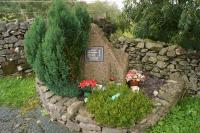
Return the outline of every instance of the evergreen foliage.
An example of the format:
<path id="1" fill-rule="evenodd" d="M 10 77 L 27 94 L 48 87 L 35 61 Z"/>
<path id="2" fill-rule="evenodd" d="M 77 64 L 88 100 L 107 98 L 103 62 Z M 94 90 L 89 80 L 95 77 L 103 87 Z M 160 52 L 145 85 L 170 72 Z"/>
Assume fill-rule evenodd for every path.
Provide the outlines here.
<path id="1" fill-rule="evenodd" d="M 80 58 L 84 51 L 87 45 L 89 31 L 90 29 L 90 22 L 85 16 L 81 17 L 76 17 L 76 10 L 69 6 L 65 6 L 62 0 L 54 0 L 52 5 L 49 10 L 48 15 L 47 28 L 46 32 L 42 32 L 46 35 L 41 39 L 42 45 L 37 46 L 36 52 L 35 56 L 27 56 L 28 60 L 33 58 L 35 62 L 35 70 L 37 77 L 45 83 L 55 94 L 63 96 L 77 96 L 79 93 L 77 87 L 78 73 L 76 73 L 80 68 Z M 27 33 L 27 36 L 31 36 L 35 31 L 34 30 Z M 28 40 L 26 40 L 31 46 L 36 44 Z M 27 47 L 27 51 L 32 51 L 32 47 Z M 88 12 L 84 10 L 83 14 Z M 84 24 L 86 27 L 82 28 Z M 89 15 L 86 14 L 87 18 Z M 34 65 L 30 63 L 32 66 Z M 33 37 L 34 40 L 34 36 Z"/>
<path id="2" fill-rule="evenodd" d="M 198 0 L 143 0 L 139 1 L 135 0 L 125 0 L 125 5 L 124 12 L 128 17 L 130 22 L 135 23 L 133 33 L 136 37 L 145 38 L 149 38 L 153 40 L 177 43 L 181 45 L 186 48 L 200 49 L 200 35 L 199 37 L 200 29 L 200 4 Z"/>
<path id="3" fill-rule="evenodd" d="M 38 48 L 40 47 L 42 43 L 42 39 L 44 38 L 46 30 L 45 21 L 40 17 L 36 18 L 35 20 L 27 32 L 25 36 L 25 55 L 26 53 L 28 63 L 34 68 L 35 62 L 36 57 Z"/>

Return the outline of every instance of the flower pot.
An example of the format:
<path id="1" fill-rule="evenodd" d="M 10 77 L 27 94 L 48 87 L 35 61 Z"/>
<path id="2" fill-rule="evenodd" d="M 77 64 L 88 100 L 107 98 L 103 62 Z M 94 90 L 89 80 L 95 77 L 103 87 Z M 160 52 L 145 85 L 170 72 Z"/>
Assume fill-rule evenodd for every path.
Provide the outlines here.
<path id="1" fill-rule="evenodd" d="M 128 84 L 130 87 L 133 86 L 138 86 L 139 85 L 139 81 L 134 80 L 130 80 L 128 83 Z"/>

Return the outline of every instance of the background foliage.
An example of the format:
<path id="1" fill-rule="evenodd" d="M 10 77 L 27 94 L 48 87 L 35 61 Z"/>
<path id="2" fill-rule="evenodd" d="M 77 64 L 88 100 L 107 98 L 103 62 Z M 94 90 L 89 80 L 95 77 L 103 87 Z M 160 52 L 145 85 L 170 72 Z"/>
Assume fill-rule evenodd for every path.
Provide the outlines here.
<path id="1" fill-rule="evenodd" d="M 46 30 L 44 20 L 37 18 L 31 26 L 25 37 L 25 48 L 27 59 L 34 69 L 38 78 L 44 82 L 55 94 L 65 96 L 77 96 L 79 92 L 78 93 L 77 85 L 78 79 L 80 74 L 78 73 L 80 68 L 80 57 L 86 49 L 89 35 L 90 27 L 90 18 L 85 8 L 79 5 L 73 7 L 64 4 L 62 0 L 54 0 L 48 12 L 48 18 Z"/>
<path id="2" fill-rule="evenodd" d="M 187 48 L 200 49 L 200 22 L 200 4 L 198 0 L 143 0 L 139 1 L 135 0 L 125 0 L 124 5 L 124 12 L 128 17 L 129 23 L 134 23 L 134 28 L 132 31 L 135 37 L 145 38 L 149 38 L 153 40 L 157 40 L 166 42 L 170 42 L 177 43 Z"/>
<path id="3" fill-rule="evenodd" d="M 94 114 L 96 120 L 99 124 L 112 126 L 117 127 L 131 127 L 135 122 L 143 117 L 150 111 L 151 111 L 151 103 L 150 101 L 142 92 L 138 93 L 134 93 L 125 85 L 121 85 L 119 86 L 114 84 L 110 84 L 112 85 L 107 86 L 105 91 L 96 91 L 89 97 L 88 102 L 86 106 L 87 106 L 88 111 Z M 122 94 L 119 97 L 114 100 L 112 100 L 112 96 L 117 94 L 118 93 Z"/>

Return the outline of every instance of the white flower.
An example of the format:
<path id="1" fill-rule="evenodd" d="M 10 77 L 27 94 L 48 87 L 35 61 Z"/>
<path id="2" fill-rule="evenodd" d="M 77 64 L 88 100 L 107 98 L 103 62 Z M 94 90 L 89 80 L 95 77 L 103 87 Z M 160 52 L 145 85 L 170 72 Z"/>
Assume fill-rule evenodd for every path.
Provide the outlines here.
<path id="1" fill-rule="evenodd" d="M 135 92 L 139 92 L 140 88 L 137 86 L 131 86 L 132 91 Z"/>

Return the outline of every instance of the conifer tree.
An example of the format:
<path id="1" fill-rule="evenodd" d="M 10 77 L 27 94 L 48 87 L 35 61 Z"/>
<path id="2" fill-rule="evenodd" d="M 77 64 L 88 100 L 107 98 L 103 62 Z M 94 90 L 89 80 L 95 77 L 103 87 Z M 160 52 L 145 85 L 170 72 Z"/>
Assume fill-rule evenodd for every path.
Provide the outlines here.
<path id="1" fill-rule="evenodd" d="M 37 53 L 38 48 L 39 48 L 42 43 L 42 38 L 43 40 L 46 30 L 45 22 L 41 17 L 37 17 L 27 32 L 25 36 L 25 44 L 24 49 L 25 47 L 25 52 L 27 59 L 28 63 L 34 68 L 35 61 Z"/>
<path id="2" fill-rule="evenodd" d="M 34 29 L 30 30 L 27 34 L 28 37 L 32 37 L 32 40 L 28 38 L 26 41 L 29 47 L 27 47 L 27 53 L 31 53 L 27 57 L 31 65 L 35 67 L 36 76 L 47 85 L 49 89 L 58 95 L 65 96 L 77 96 L 79 93 L 77 86 L 78 72 L 80 68 L 79 63 L 80 65 L 80 58 L 84 51 L 87 45 L 88 38 L 90 27 L 89 15 L 85 9 L 80 11 L 84 14 L 86 12 L 86 16 L 81 17 L 81 16 L 77 17 L 77 12 L 79 15 L 79 11 L 77 11 L 73 8 L 65 5 L 62 0 L 54 0 L 52 5 L 48 13 L 47 25 L 47 29 L 39 31 L 35 29 L 41 28 L 39 24 L 35 24 Z M 38 37 L 36 33 L 39 35 L 43 35 Z M 35 50 L 34 53 L 31 51 Z"/>

